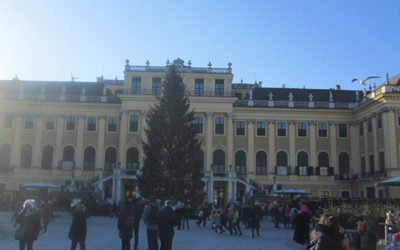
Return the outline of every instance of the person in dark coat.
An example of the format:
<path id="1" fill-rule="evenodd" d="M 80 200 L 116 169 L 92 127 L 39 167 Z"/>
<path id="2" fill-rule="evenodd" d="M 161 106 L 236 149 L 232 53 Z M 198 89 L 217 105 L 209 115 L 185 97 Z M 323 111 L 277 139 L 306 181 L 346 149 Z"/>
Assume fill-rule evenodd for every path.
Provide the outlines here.
<path id="1" fill-rule="evenodd" d="M 134 234 L 134 250 L 136 250 L 138 249 L 139 237 L 139 227 L 140 221 L 143 211 L 143 210 L 142 206 L 140 202 L 136 200 L 133 200 L 134 220 L 134 228 L 133 226 Z"/>
<path id="2" fill-rule="evenodd" d="M 38 238 L 40 231 L 41 226 L 40 219 L 40 215 L 37 210 L 36 205 L 34 200 L 26 200 L 23 205 L 23 209 L 17 214 L 16 219 L 16 223 L 20 224 L 20 227 L 23 231 L 23 235 L 22 239 L 19 239 L 19 249 L 24 250 L 26 244 L 28 250 L 33 250 L 33 242 Z"/>
<path id="3" fill-rule="evenodd" d="M 296 215 L 295 220 L 295 227 L 293 239 L 295 242 L 301 245 L 301 250 L 304 245 L 309 243 L 310 239 L 310 230 L 309 226 L 310 222 L 310 215 L 308 214 L 308 210 L 307 205 L 303 204 L 300 209 L 300 213 Z"/>
<path id="4" fill-rule="evenodd" d="M 125 206 L 122 211 L 119 217 L 118 218 L 118 222 L 119 236 L 121 240 L 122 246 L 122 250 L 130 250 L 130 240 L 132 239 L 133 235 L 133 230 L 135 222 L 134 209 L 132 206 L 130 201 L 125 201 Z"/>
<path id="5" fill-rule="evenodd" d="M 75 250 L 78 242 L 81 250 L 85 250 L 85 243 L 87 232 L 87 217 L 88 217 L 85 211 L 86 209 L 84 205 L 82 204 L 77 204 L 74 209 L 72 213 L 73 219 L 72 217 L 72 221 L 69 232 L 69 238 L 72 240 L 71 245 L 71 250 Z"/>
<path id="6" fill-rule="evenodd" d="M 359 225 L 358 232 L 361 237 L 361 250 L 376 250 L 377 248 L 377 244 L 379 237 L 379 229 L 378 222 L 374 213 L 372 210 L 370 210 L 366 212 L 364 221 Z"/>
<path id="7" fill-rule="evenodd" d="M 347 238 L 345 238 L 343 233 L 340 232 L 341 228 L 339 226 L 338 220 L 334 216 L 327 214 L 323 214 L 311 234 L 311 238 L 310 249 L 317 250 L 335 250 L 350 249 L 345 247 L 348 243 Z"/>
<path id="8" fill-rule="evenodd" d="M 260 220 L 262 219 L 263 213 L 261 208 L 259 204 L 257 202 L 251 209 L 250 207 L 250 212 L 249 217 L 250 221 L 250 225 L 252 232 L 252 236 L 254 239 L 254 230 L 255 228 L 257 232 L 257 236 L 259 236 Z"/>
<path id="9" fill-rule="evenodd" d="M 172 248 L 172 242 L 174 234 L 174 230 L 173 227 L 178 225 L 177 217 L 175 213 L 172 209 L 172 201 L 168 200 L 167 200 L 165 204 L 167 205 L 160 211 L 159 216 L 158 222 L 159 226 L 159 236 L 161 243 L 161 245 L 160 250 L 171 250 Z"/>

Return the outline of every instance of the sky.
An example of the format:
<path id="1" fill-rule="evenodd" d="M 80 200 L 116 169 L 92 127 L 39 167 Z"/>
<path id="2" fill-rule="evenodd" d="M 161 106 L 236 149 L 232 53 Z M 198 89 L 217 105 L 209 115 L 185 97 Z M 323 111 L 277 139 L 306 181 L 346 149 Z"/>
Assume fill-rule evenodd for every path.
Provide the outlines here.
<path id="1" fill-rule="evenodd" d="M 351 79 L 375 75 L 383 78 L 369 82 L 379 84 L 384 82 L 386 73 L 392 76 L 400 73 L 400 0 L 375 1 L 367 0 L 322 0 L 206 1 L 179 1 L 175 0 L 161 1 L 129 1 L 29 0 L 0 0 L 0 80 L 12 79 L 16 74 L 20 80 L 71 81 L 71 73 L 81 81 L 94 81 L 101 75 L 108 79 L 123 79 L 125 59 L 129 59 L 131 65 L 144 65 L 147 59 L 151 65 L 165 65 L 167 58 L 171 61 L 179 57 L 186 61 L 191 60 L 193 67 L 206 67 L 209 61 L 215 67 L 227 67 L 227 63 L 232 62 L 233 82 L 253 83 L 262 80 L 262 87 L 331 88 L 341 84 L 342 89 L 364 89 L 360 83 L 352 83 Z"/>

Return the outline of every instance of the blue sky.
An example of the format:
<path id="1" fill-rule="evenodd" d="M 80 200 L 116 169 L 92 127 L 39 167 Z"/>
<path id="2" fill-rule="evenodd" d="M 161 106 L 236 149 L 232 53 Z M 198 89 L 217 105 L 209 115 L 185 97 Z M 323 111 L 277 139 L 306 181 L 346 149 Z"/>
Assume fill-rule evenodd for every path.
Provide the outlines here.
<path id="1" fill-rule="evenodd" d="M 128 57 L 133 65 L 144 65 L 147 59 L 154 65 L 165 65 L 165 60 L 180 57 L 186 61 L 191 60 L 193 66 L 206 66 L 210 60 L 215 67 L 227 67 L 228 61 L 233 63 L 234 82 L 247 82 L 262 81 L 264 87 L 280 87 L 284 84 L 288 87 L 303 88 L 332 88 L 339 83 L 343 89 L 363 89 L 359 83 L 350 83 L 353 77 L 363 78 L 372 75 L 382 76 L 375 83 L 383 83 L 386 72 L 393 76 L 400 73 L 400 0 L 377 1 L 359 0 L 313 1 L 309 0 L 251 1 L 109 1 L 40 1 L 25 1 L 3 0 L 0 4 L 0 79 L 11 79 L 16 73 L 21 80 L 71 80 L 71 72 L 82 81 L 93 81 L 102 74 L 106 78 L 123 78 L 124 62 Z"/>

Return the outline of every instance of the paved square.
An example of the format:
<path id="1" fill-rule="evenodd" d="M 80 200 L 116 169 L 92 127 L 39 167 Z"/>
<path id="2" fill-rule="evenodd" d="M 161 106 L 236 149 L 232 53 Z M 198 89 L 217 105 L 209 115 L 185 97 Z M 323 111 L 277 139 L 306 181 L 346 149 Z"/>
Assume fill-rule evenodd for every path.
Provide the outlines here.
<path id="1" fill-rule="evenodd" d="M 241 249 L 252 250 L 259 250 L 263 249 L 274 250 L 298 249 L 298 245 L 292 241 L 293 231 L 288 229 L 275 229 L 272 222 L 263 221 L 261 224 L 260 237 L 251 238 L 251 230 L 242 228 L 243 236 L 228 236 L 227 231 L 223 234 L 217 234 L 208 227 L 202 227 L 198 228 L 193 219 L 190 223 L 191 227 L 189 231 L 185 230 L 175 230 L 175 234 L 173 242 L 173 249 L 180 250 L 188 249 L 201 250 L 207 250 L 211 249 L 220 250 L 237 250 Z M 112 250 L 121 248 L 121 243 L 118 234 L 116 218 L 102 217 L 90 217 L 88 220 L 88 230 L 86 244 L 88 250 Z M 48 228 L 48 232 L 39 236 L 38 240 L 34 242 L 34 249 L 41 250 L 69 250 L 71 241 L 67 238 L 72 216 L 68 213 L 59 213 L 55 221 L 51 222 Z M 18 250 L 18 242 L 13 237 L 15 229 L 12 222 L 10 220 L 12 213 L 8 212 L 0 212 L 0 250 Z M 143 250 L 147 249 L 147 242 L 145 226 L 141 220 L 139 238 L 139 249 Z M 133 238 L 131 244 L 133 246 Z"/>

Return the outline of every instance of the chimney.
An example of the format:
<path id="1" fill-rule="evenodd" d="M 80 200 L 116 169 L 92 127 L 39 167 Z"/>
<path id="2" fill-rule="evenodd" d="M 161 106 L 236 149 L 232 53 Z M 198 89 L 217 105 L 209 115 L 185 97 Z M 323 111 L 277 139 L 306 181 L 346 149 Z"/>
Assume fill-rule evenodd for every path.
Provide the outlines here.
<path id="1" fill-rule="evenodd" d="M 340 85 L 336 85 L 335 90 L 341 90 L 341 86 Z"/>

